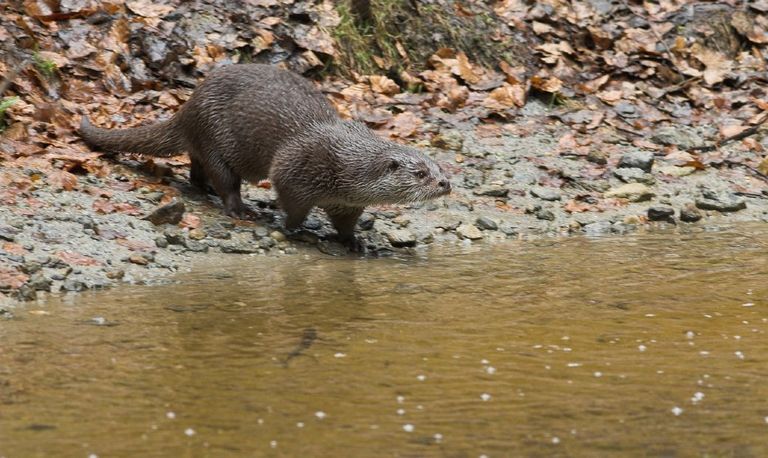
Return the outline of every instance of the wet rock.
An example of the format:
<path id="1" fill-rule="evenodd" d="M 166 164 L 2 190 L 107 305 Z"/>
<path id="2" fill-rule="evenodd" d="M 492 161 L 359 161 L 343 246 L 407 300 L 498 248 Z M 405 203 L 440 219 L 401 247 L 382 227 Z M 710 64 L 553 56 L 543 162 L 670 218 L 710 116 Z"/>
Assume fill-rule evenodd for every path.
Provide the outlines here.
<path id="1" fill-rule="evenodd" d="M 201 240 L 207 237 L 207 233 L 203 230 L 199 228 L 195 228 L 195 229 L 190 230 L 188 234 L 189 239 L 196 240 Z"/>
<path id="2" fill-rule="evenodd" d="M 530 189 L 530 192 L 533 196 L 546 201 L 556 201 L 561 199 L 561 193 L 555 189 L 537 186 Z"/>
<path id="3" fill-rule="evenodd" d="M 416 235 L 412 232 L 408 230 L 402 229 L 395 229 L 384 232 L 384 234 L 391 244 L 395 247 L 411 247 L 416 245 Z"/>
<path id="4" fill-rule="evenodd" d="M 185 206 L 183 201 L 179 199 L 173 199 L 171 202 L 156 209 L 149 215 L 143 218 L 151 222 L 155 225 L 170 224 L 176 224 L 180 222 L 185 211 Z"/>
<path id="5" fill-rule="evenodd" d="M 654 157 L 652 152 L 644 151 L 633 151 L 623 154 L 618 165 L 619 168 L 637 168 L 649 173 L 650 173 L 654 162 Z"/>
<path id="6" fill-rule="evenodd" d="M 628 224 L 624 222 L 614 222 L 611 227 L 611 232 L 619 234 L 625 234 L 633 231 L 637 229 L 637 226 L 633 224 Z"/>
<path id="7" fill-rule="evenodd" d="M 509 237 L 513 237 L 518 236 L 520 232 L 518 227 L 513 225 L 507 224 L 505 224 L 500 227 L 500 231 Z"/>
<path id="8" fill-rule="evenodd" d="M 279 243 L 287 240 L 287 238 L 285 234 L 279 231 L 272 231 L 269 235 L 269 237 Z"/>
<path id="9" fill-rule="evenodd" d="M 233 239 L 225 242 L 221 242 L 220 248 L 223 253 L 245 254 L 256 253 L 259 251 L 259 246 L 255 243 L 242 240 Z"/>
<path id="10" fill-rule="evenodd" d="M 270 231 L 267 227 L 263 226 L 258 226 L 254 228 L 253 227 L 252 233 L 255 238 L 260 238 L 269 236 Z"/>
<path id="11" fill-rule="evenodd" d="M 176 228 L 171 228 L 165 230 L 163 234 L 169 244 L 174 245 L 183 245 L 185 241 L 185 238 L 183 233 L 180 229 Z"/>
<path id="12" fill-rule="evenodd" d="M 20 287 L 14 294 L 17 300 L 24 301 L 31 301 L 37 299 L 37 295 L 36 290 L 29 286 L 25 284 Z"/>
<path id="13" fill-rule="evenodd" d="M 611 197 L 626 198 L 634 203 L 651 199 L 656 194 L 645 185 L 640 183 L 629 183 L 612 189 L 605 193 L 605 197 Z"/>
<path id="14" fill-rule="evenodd" d="M 271 237 L 263 237 L 258 241 L 258 245 L 260 249 L 268 250 L 277 245 L 277 241 Z"/>
<path id="15" fill-rule="evenodd" d="M 28 279 L 27 284 L 28 286 L 36 291 L 51 291 L 52 280 L 48 278 L 41 272 L 37 272 Z"/>
<path id="16" fill-rule="evenodd" d="M 156 246 L 160 248 L 164 248 L 168 247 L 169 243 L 167 239 L 166 238 L 161 236 L 162 237 L 159 237 L 155 238 L 155 242 Z"/>
<path id="17" fill-rule="evenodd" d="M 638 168 L 618 168 L 613 171 L 614 176 L 625 183 L 641 183 L 649 185 L 653 185 L 656 181 L 653 175 L 649 174 Z"/>
<path id="18" fill-rule="evenodd" d="M 483 230 L 494 231 L 498 229 L 498 225 L 495 221 L 490 218 L 486 216 L 481 216 L 476 219 L 475 224 L 478 227 Z"/>
<path id="19" fill-rule="evenodd" d="M 66 291 L 75 292 L 83 291 L 87 289 L 86 284 L 80 280 L 74 279 L 68 279 L 63 282 L 62 289 Z"/>
<path id="20" fill-rule="evenodd" d="M 187 250 L 191 252 L 197 252 L 204 253 L 208 251 L 211 245 L 195 240 L 188 240 L 183 244 Z"/>
<path id="21" fill-rule="evenodd" d="M 556 217 L 554 213 L 550 210 L 549 209 L 539 208 L 534 213 L 537 219 L 547 221 L 554 221 Z"/>
<path id="22" fill-rule="evenodd" d="M 649 208 L 647 213 L 649 221 L 673 221 L 675 212 L 673 208 L 664 206 L 655 206 Z"/>
<path id="23" fill-rule="evenodd" d="M 468 224 L 463 224 L 458 227 L 456 231 L 460 238 L 464 239 L 475 240 L 483 239 L 483 235 L 479 228 L 474 225 Z"/>
<path id="24" fill-rule="evenodd" d="M 702 213 L 694 204 L 688 203 L 683 206 L 680 211 L 680 220 L 684 222 L 696 222 L 702 219 Z"/>
<path id="25" fill-rule="evenodd" d="M 106 271 L 105 274 L 108 279 L 115 280 L 119 280 L 123 278 L 125 274 L 125 271 L 121 269 L 112 269 Z"/>
<path id="26" fill-rule="evenodd" d="M 651 139 L 653 142 L 665 145 L 673 145 L 678 147 L 683 150 L 688 150 L 693 147 L 702 145 L 703 143 L 701 136 L 694 132 L 681 126 L 670 126 L 657 129 Z"/>
<path id="27" fill-rule="evenodd" d="M 370 213 L 363 213 L 358 221 L 358 225 L 361 230 L 370 230 L 373 228 L 375 221 L 375 216 Z"/>
<path id="28" fill-rule="evenodd" d="M 506 197 L 509 192 L 509 188 L 503 186 L 497 185 L 483 185 L 473 190 L 474 194 L 479 196 L 500 197 Z"/>
<path id="29" fill-rule="evenodd" d="M 215 224 L 206 228 L 207 234 L 210 237 L 216 239 L 231 239 L 231 232 L 220 224 Z"/>
<path id="30" fill-rule="evenodd" d="M 598 150 L 592 150 L 588 152 L 586 159 L 590 162 L 601 165 L 607 164 L 607 155 L 605 152 Z"/>
<path id="31" fill-rule="evenodd" d="M 695 200 L 695 204 L 699 209 L 708 210 L 714 210 L 722 212 L 735 212 L 746 208 L 746 200 L 742 197 L 729 193 L 722 192 L 718 193 L 713 191 L 706 190 L 702 192 L 702 196 Z"/>
<path id="32" fill-rule="evenodd" d="M 613 224 L 609 221 L 599 221 L 588 224 L 583 227 L 584 232 L 588 235 L 604 235 L 612 232 Z"/>

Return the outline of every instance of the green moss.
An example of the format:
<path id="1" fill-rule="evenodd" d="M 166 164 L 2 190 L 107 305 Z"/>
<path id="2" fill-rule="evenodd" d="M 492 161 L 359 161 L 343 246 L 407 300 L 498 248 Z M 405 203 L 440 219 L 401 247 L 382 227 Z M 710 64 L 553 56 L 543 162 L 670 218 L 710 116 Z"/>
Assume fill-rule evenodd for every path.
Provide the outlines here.
<path id="1" fill-rule="evenodd" d="M 52 78 L 57 70 L 57 65 L 52 60 L 44 58 L 37 53 L 34 53 L 33 58 L 34 64 L 38 71 L 45 77 L 49 79 Z"/>
<path id="2" fill-rule="evenodd" d="M 5 111 L 20 99 L 14 95 L 13 97 L 9 97 L 4 99 L 0 102 L 0 132 L 4 131 L 7 126 L 5 120 Z"/>

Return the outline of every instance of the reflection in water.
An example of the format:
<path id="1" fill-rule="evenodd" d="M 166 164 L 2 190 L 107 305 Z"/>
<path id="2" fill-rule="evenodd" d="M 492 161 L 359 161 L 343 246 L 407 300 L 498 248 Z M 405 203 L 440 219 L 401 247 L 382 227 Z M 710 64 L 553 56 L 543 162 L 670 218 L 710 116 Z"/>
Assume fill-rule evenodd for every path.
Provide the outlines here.
<path id="1" fill-rule="evenodd" d="M 702 455 L 763 456 L 768 452 L 768 376 L 766 227 L 745 225 L 736 231 L 597 239 L 580 238 L 465 247 L 397 259 L 331 259 L 319 256 L 214 260 L 219 264 L 200 265 L 177 284 L 153 287 L 129 287 L 23 306 L 12 320 L 0 323 L 0 456 L 241 455 L 369 455 L 530 456 L 614 454 L 682 456 Z"/>

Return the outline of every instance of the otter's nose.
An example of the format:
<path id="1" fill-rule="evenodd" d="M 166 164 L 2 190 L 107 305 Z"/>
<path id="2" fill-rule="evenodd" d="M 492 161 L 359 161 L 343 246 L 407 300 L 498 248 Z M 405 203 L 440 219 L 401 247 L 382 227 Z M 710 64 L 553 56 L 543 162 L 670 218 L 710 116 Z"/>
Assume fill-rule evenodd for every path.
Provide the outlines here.
<path id="1" fill-rule="evenodd" d="M 441 188 L 446 192 L 450 192 L 451 190 L 451 186 L 449 181 L 444 179 L 438 182 L 438 186 Z"/>

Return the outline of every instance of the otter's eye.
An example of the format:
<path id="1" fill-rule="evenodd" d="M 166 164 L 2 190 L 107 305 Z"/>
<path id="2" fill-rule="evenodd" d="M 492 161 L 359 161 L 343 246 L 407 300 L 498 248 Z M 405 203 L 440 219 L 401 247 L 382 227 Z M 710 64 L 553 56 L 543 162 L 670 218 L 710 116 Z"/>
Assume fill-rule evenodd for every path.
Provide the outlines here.
<path id="1" fill-rule="evenodd" d="M 400 167 L 400 163 L 396 160 L 392 160 L 389 165 L 388 167 L 390 171 L 394 171 L 398 169 Z"/>
<path id="2" fill-rule="evenodd" d="M 417 171 L 413 174 L 419 179 L 422 179 L 426 177 L 427 175 L 427 173 L 423 171 Z"/>

